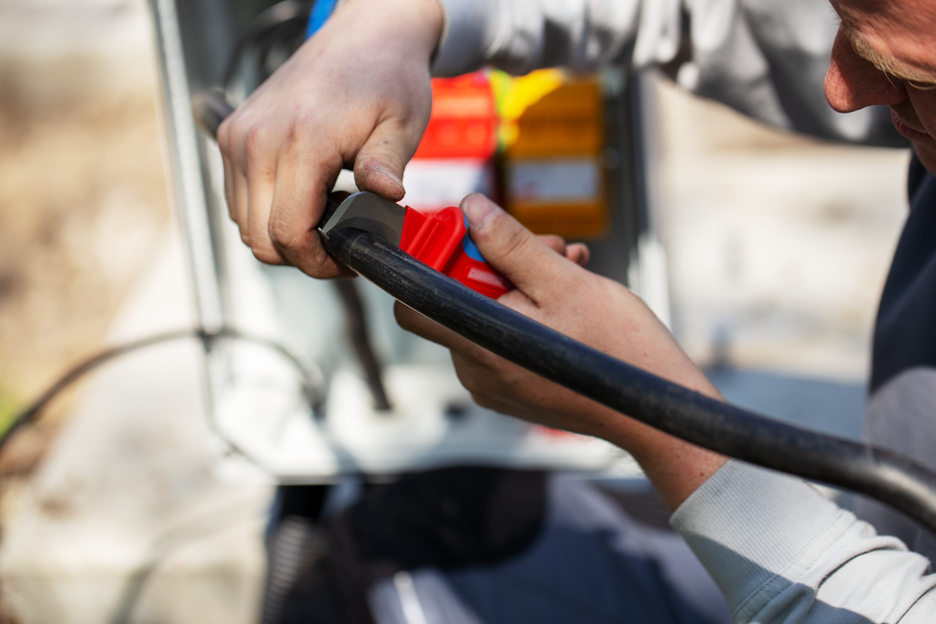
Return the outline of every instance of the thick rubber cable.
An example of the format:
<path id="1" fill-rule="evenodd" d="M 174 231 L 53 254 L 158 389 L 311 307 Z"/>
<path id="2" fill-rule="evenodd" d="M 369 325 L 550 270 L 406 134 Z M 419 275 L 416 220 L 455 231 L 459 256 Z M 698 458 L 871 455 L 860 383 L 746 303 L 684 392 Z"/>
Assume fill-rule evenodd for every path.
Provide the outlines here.
<path id="1" fill-rule="evenodd" d="M 567 337 L 474 291 L 421 263 L 375 234 L 347 227 L 323 237 L 326 248 L 336 258 L 404 304 L 488 350 L 547 379 L 660 430 L 713 451 L 776 470 L 865 494 L 888 504 L 914 518 L 936 535 L 936 473 L 893 452 L 799 428 L 710 398 L 636 368 Z"/>
<path id="2" fill-rule="evenodd" d="M 803 429 L 715 400 L 662 379 L 577 342 L 479 294 L 419 262 L 374 234 L 347 228 L 322 237 L 326 248 L 333 256 L 407 306 L 506 359 L 567 388 L 658 429 L 705 448 L 758 465 L 864 494 L 883 502 L 910 516 L 936 535 L 936 473 L 907 458 L 890 451 Z M 200 127 L 213 136 L 231 108 L 217 93 L 198 96 L 192 106 Z"/>

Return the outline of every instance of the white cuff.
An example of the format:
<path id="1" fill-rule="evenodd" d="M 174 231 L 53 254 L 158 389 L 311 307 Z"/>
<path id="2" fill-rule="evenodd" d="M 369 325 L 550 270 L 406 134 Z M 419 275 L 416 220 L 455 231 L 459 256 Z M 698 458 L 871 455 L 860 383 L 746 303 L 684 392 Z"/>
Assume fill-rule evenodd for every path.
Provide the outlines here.
<path id="1" fill-rule="evenodd" d="M 712 576 L 726 597 L 737 621 L 746 621 L 781 591 L 804 577 L 810 568 L 856 520 L 852 514 L 841 509 L 803 480 L 764 469 L 736 460 L 731 460 L 699 487 L 676 511 L 670 519 L 672 527 L 680 533 Z"/>

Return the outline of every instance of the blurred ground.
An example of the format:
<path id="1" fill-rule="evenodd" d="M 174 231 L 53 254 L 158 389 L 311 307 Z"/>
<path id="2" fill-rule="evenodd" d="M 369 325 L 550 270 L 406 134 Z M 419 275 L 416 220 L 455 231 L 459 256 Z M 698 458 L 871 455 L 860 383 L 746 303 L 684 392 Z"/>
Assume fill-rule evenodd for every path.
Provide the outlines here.
<path id="1" fill-rule="evenodd" d="M 154 96 L 154 65 L 147 13 L 143 1 L 115 0 L 0 0 L 0 422 L 16 406 L 38 394 L 57 374 L 98 345 L 125 292 L 142 264 L 153 252 L 169 220 Z"/>
<path id="2" fill-rule="evenodd" d="M 190 325 L 180 249 L 169 243 L 171 228 L 160 142 L 152 30 L 145 0 L 0 0 L 0 410 L 8 411 L 34 398 L 73 363 L 100 348 L 104 341 L 134 338 L 133 326 L 147 333 Z M 0 529 L 3 571 L 0 622 L 13 622 L 10 610 L 26 622 L 183 621 L 252 621 L 263 568 L 260 534 L 268 493 L 264 488 L 218 485 L 207 467 L 196 346 L 178 344 L 152 350 L 104 369 L 54 404 L 40 426 L 22 432 L 0 462 Z M 166 272 L 177 289 L 151 288 Z M 157 300 L 140 300 L 141 280 L 157 295 Z M 113 324 L 120 308 L 129 322 Z M 138 302 L 135 311 L 122 306 L 128 300 Z"/>
<path id="3" fill-rule="evenodd" d="M 169 220 L 155 103 L 150 29 L 143 2 L 88 0 L 0 0 L 0 428 L 14 411 L 36 395 L 79 358 L 98 348 L 127 289 L 164 234 Z M 0 461 L 0 529 L 5 527 L 26 486 L 26 478 L 45 449 L 73 393 L 68 393 L 49 410 L 43 426 L 24 432 Z"/>

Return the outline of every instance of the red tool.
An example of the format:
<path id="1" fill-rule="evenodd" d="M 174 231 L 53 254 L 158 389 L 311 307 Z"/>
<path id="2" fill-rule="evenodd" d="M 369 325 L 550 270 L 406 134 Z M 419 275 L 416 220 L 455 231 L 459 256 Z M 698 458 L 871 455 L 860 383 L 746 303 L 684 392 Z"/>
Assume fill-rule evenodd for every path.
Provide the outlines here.
<path id="1" fill-rule="evenodd" d="M 332 215 L 326 218 L 321 230 L 327 236 L 329 232 L 344 227 L 352 227 L 379 234 L 418 260 L 488 297 L 496 298 L 513 289 L 512 285 L 487 263 L 469 236 L 465 216 L 458 207 L 449 207 L 437 212 L 425 213 L 396 204 L 370 192 L 360 192 L 349 196 L 339 204 Z"/>

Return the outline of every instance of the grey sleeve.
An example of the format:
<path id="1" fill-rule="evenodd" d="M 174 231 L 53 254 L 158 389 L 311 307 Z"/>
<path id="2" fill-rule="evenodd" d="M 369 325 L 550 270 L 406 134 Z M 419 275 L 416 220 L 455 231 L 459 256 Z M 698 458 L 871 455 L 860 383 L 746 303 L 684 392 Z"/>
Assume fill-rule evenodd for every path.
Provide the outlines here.
<path id="1" fill-rule="evenodd" d="M 737 622 L 823 624 L 840 622 L 904 624 L 936 622 L 936 575 L 930 574 L 929 560 L 908 550 L 897 538 L 877 535 L 873 528 L 824 498 L 816 489 L 802 481 L 732 459 L 687 499 L 670 520 L 715 579 L 728 601 Z"/>
<path id="2" fill-rule="evenodd" d="M 668 65 L 679 84 L 698 95 L 717 100 L 751 117 L 780 128 L 795 130 L 823 138 L 885 146 L 907 146 L 906 142 L 893 128 L 887 107 L 875 107 L 844 115 L 834 112 L 825 101 L 822 86 L 838 22 L 827 0 L 578 0 L 439 0 L 445 12 L 444 32 L 432 66 L 436 76 L 454 76 L 489 65 L 520 75 L 538 68 L 561 66 L 584 72 L 606 65 L 621 65 L 639 69 Z"/>

